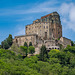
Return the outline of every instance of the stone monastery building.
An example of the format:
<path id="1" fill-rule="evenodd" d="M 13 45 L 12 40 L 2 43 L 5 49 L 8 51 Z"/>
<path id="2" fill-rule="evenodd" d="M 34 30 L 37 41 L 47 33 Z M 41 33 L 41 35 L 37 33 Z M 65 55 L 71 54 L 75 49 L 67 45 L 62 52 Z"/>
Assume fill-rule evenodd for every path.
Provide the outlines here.
<path id="1" fill-rule="evenodd" d="M 56 49 L 60 49 L 60 45 L 61 45 L 65 48 L 67 45 L 71 45 L 71 40 L 68 39 L 64 37 L 62 37 L 62 27 L 59 14 L 56 12 L 54 12 L 45 16 L 41 17 L 41 19 L 38 19 L 32 22 L 34 23 L 31 24 L 26 26 L 25 28 L 26 32 L 25 30 L 26 34 L 27 35 L 19 36 L 15 36 L 14 41 L 13 39 L 13 43 L 19 46 L 23 46 L 26 41 L 27 43 L 28 45 L 30 41 L 31 43 L 32 41 L 32 43 L 35 48 L 35 54 L 38 54 L 41 46 L 44 45 L 46 46 L 47 50 Z"/>

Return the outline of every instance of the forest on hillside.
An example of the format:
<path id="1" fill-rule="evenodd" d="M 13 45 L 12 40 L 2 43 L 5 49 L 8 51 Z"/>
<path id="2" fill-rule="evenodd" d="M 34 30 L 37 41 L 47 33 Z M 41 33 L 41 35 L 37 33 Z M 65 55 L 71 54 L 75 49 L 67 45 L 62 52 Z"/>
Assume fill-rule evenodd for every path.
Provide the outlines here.
<path id="1" fill-rule="evenodd" d="M 54 49 L 49 52 L 47 52 L 46 48 L 43 44 L 42 47 L 40 49 L 40 54 L 38 55 L 34 55 L 35 49 L 30 41 L 29 45 L 29 47 L 25 41 L 24 46 L 17 47 L 16 45 L 12 44 L 12 35 L 9 35 L 8 38 L 7 38 L 3 41 L 2 42 L 0 46 L 0 75 L 75 75 L 75 45 L 73 41 L 71 42 L 71 46 L 68 45 L 65 49 L 61 48 L 60 50 Z M 30 56 L 27 55 L 31 54 L 30 55 Z"/>
<path id="2" fill-rule="evenodd" d="M 0 75 L 75 75 L 75 46 L 67 46 L 67 48 L 60 50 L 52 50 L 48 53 L 47 53 L 43 51 L 43 53 L 41 53 L 38 55 L 33 56 L 29 57 L 28 57 L 22 58 L 24 57 L 20 54 L 18 54 L 16 55 L 13 51 L 2 49 L 0 49 Z M 40 49 L 42 50 L 44 48 L 45 51 L 45 47 L 44 47 Z"/>

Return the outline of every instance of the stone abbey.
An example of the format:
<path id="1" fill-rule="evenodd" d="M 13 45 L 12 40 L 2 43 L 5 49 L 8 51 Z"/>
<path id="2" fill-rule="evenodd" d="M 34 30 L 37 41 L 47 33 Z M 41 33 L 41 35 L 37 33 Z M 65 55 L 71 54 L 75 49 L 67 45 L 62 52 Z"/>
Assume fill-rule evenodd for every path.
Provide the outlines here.
<path id="1" fill-rule="evenodd" d="M 71 45 L 71 40 L 68 39 L 64 37 L 62 37 L 62 27 L 59 14 L 56 12 L 54 12 L 45 16 L 41 17 L 41 19 L 38 19 L 34 21 L 33 22 L 32 24 L 28 25 L 25 27 L 25 31 L 26 35 L 19 36 L 15 36 L 14 41 L 13 39 L 13 43 L 17 45 L 18 46 L 23 46 L 26 41 L 28 45 L 30 41 L 31 43 L 32 41 L 32 43 L 35 48 L 35 54 L 39 54 L 40 48 L 42 45 L 45 45 L 47 49 L 47 50 L 56 49 L 60 49 L 60 45 L 61 45 L 65 48 L 67 45 Z"/>

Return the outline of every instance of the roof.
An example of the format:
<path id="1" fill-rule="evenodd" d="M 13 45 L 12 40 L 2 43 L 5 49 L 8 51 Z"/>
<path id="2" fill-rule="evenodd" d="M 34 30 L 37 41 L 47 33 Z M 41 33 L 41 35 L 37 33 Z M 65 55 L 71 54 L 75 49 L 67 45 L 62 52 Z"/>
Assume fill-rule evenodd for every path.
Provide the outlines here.
<path id="1" fill-rule="evenodd" d="M 52 12 L 54 13 L 51 13 L 40 18 L 43 19 L 55 13 L 59 14 L 56 12 Z"/>
<path id="2" fill-rule="evenodd" d="M 27 35 L 15 36 L 15 38 L 23 37 L 30 36 L 37 36 L 37 34 L 29 34 L 31 35 Z"/>
<path id="3" fill-rule="evenodd" d="M 51 15 L 53 13 L 46 15 L 40 18 L 42 19 L 47 17 Z"/>
<path id="4" fill-rule="evenodd" d="M 61 37 L 63 38 L 71 41 L 72 40 L 65 37 Z"/>

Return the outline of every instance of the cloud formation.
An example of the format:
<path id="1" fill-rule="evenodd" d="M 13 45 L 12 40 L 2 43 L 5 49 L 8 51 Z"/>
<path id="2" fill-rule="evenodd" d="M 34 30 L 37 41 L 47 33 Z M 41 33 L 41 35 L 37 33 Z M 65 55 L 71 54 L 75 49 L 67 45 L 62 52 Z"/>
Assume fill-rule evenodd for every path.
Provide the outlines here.
<path id="1" fill-rule="evenodd" d="M 14 30 L 16 32 L 12 35 L 14 36 L 25 35 L 25 27 L 22 25 L 20 24 L 16 26 Z"/>
<path id="2" fill-rule="evenodd" d="M 62 21 L 65 25 L 66 27 L 73 30 L 74 32 L 75 30 L 75 7 L 74 3 L 68 3 L 70 4 L 64 3 L 63 3 L 60 8 L 60 12 L 59 10 L 60 14 L 63 16 L 62 19 L 63 17 Z"/>
<path id="3" fill-rule="evenodd" d="M 67 30 L 71 29 L 71 30 L 75 32 L 75 4 L 73 2 L 67 3 L 66 1 L 68 0 L 65 0 L 65 2 L 61 1 L 63 2 L 56 0 L 49 0 L 47 1 L 46 1 L 42 3 L 36 3 L 31 6 L 30 4 L 31 7 L 27 9 L 24 7 L 27 5 L 25 5 L 14 7 L 10 9 L 0 9 L 0 16 L 6 16 L 21 15 L 36 14 L 36 16 L 39 12 L 39 14 L 42 13 L 46 13 L 46 14 L 50 13 L 54 11 L 56 11 L 61 15 L 61 19 L 63 26 L 64 32 Z M 15 35 L 22 35 L 26 32 L 25 31 L 24 25 L 20 25 L 20 23 L 18 27 L 16 27 L 16 31 Z M 15 20 L 17 21 L 23 21 L 27 20 L 34 19 L 32 15 L 30 19 L 29 15 L 27 19 L 27 16 L 26 18 L 24 17 L 20 19 Z"/>

